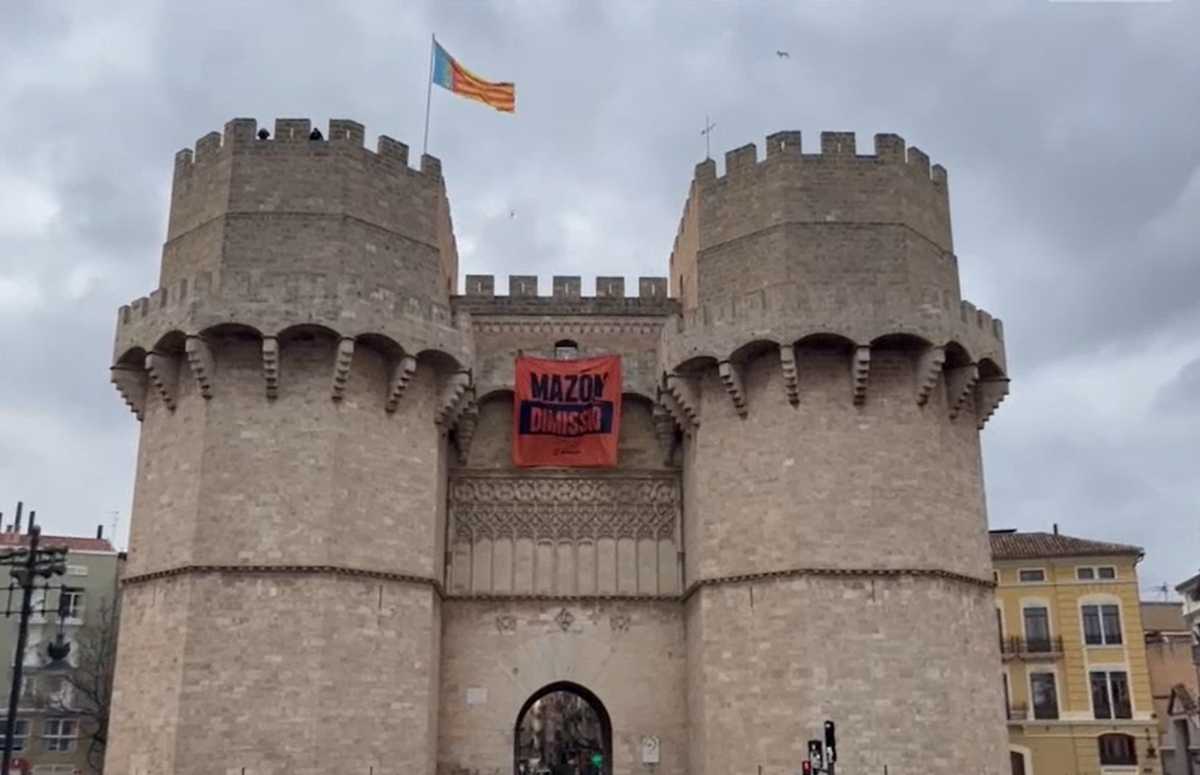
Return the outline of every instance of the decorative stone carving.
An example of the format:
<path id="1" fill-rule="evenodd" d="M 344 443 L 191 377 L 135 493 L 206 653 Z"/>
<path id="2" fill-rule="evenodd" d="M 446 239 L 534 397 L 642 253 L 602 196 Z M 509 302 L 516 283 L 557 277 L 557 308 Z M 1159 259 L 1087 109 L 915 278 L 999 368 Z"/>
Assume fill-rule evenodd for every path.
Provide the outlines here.
<path id="1" fill-rule="evenodd" d="M 973 363 L 947 371 L 946 381 L 947 397 L 950 419 L 955 419 L 960 412 L 966 400 L 971 394 L 978 379 L 978 365 Z"/>
<path id="2" fill-rule="evenodd" d="M 455 439 L 459 462 L 465 466 L 468 461 L 470 447 L 478 424 L 479 412 L 478 403 L 474 400 L 472 391 L 472 398 L 466 404 L 458 419 L 455 434 Z"/>
<path id="3" fill-rule="evenodd" d="M 667 395 L 671 396 L 682 415 L 681 426 L 695 428 L 700 425 L 699 412 L 699 403 L 695 386 L 691 380 L 678 374 L 667 374 L 664 379 L 664 387 Z"/>
<path id="4" fill-rule="evenodd" d="M 145 368 L 150 382 L 169 410 L 174 411 L 176 407 L 176 396 L 178 373 L 178 358 L 172 355 L 152 351 L 145 357 Z"/>
<path id="5" fill-rule="evenodd" d="M 1009 393 L 1009 378 L 997 377 L 980 380 L 976 386 L 976 409 L 977 429 L 982 430 L 991 415 L 995 412 L 999 405 Z"/>
<path id="6" fill-rule="evenodd" d="M 278 339 L 273 336 L 265 336 L 262 341 L 263 368 L 265 383 L 266 395 L 269 400 L 277 397 L 278 393 L 279 367 L 279 348 Z"/>
<path id="7" fill-rule="evenodd" d="M 789 403 L 795 406 L 799 404 L 799 394 L 798 375 L 794 345 L 786 344 L 780 346 L 779 351 L 785 389 Z"/>
<path id="8" fill-rule="evenodd" d="M 147 387 L 147 375 L 144 369 L 128 365 L 118 365 L 111 368 L 111 380 L 117 389 L 122 398 L 139 421 L 143 420 Z"/>
<path id="9" fill-rule="evenodd" d="M 610 618 L 610 628 L 615 632 L 625 632 L 629 630 L 631 623 L 631 616 L 625 611 L 614 613 Z"/>
<path id="10" fill-rule="evenodd" d="M 185 352 L 191 372 L 196 380 L 202 397 L 206 399 L 212 399 L 212 387 L 211 380 L 214 367 L 214 360 L 210 346 L 202 337 L 191 335 L 186 338 Z"/>
<path id="11" fill-rule="evenodd" d="M 744 418 L 748 415 L 746 400 L 739 367 L 728 361 L 723 361 L 718 364 L 718 375 L 730 396 L 736 412 L 740 416 Z"/>
<path id="12" fill-rule="evenodd" d="M 555 540 L 576 540 L 584 538 L 673 538 L 679 510 L 678 484 L 672 475 L 658 477 L 618 478 L 463 476 L 453 478 L 450 483 L 449 508 L 455 536 L 471 536 L 476 538 L 524 537 Z"/>
<path id="13" fill-rule="evenodd" d="M 917 404 L 921 406 L 925 405 L 942 372 L 945 361 L 945 351 L 943 347 L 929 347 L 923 351 L 920 357 L 916 371 L 917 381 L 917 392 L 916 396 Z"/>
<path id="14" fill-rule="evenodd" d="M 668 410 L 660 404 L 655 404 L 652 411 L 652 416 L 656 435 L 663 453 L 664 462 L 669 465 L 672 461 L 675 441 L 675 422 Z"/>
<path id="15" fill-rule="evenodd" d="M 517 624 L 517 619 L 515 615 L 509 614 L 501 614 L 496 616 L 496 627 L 499 633 L 515 632 Z"/>
<path id="16" fill-rule="evenodd" d="M 335 355 L 332 382 L 332 400 L 339 401 L 343 399 L 346 386 L 348 382 L 354 350 L 354 339 L 346 337 L 339 341 Z"/>
<path id="17" fill-rule="evenodd" d="M 445 431 L 452 429 L 467 397 L 467 392 L 471 384 L 471 376 L 468 371 L 451 373 L 446 379 L 435 421 Z"/>
<path id="18" fill-rule="evenodd" d="M 861 405 L 865 402 L 870 362 L 870 348 L 866 346 L 860 346 L 855 348 L 852 354 L 852 361 L 853 401 L 855 405 Z"/>
<path id="19" fill-rule="evenodd" d="M 400 399 L 415 372 L 417 365 L 416 359 L 411 356 L 402 356 L 395 365 L 389 383 L 388 395 L 385 406 L 387 412 L 391 413 L 396 411 Z"/>
<path id="20" fill-rule="evenodd" d="M 568 609 L 564 608 L 555 616 L 555 621 L 563 632 L 569 631 L 575 621 L 575 617 Z"/>

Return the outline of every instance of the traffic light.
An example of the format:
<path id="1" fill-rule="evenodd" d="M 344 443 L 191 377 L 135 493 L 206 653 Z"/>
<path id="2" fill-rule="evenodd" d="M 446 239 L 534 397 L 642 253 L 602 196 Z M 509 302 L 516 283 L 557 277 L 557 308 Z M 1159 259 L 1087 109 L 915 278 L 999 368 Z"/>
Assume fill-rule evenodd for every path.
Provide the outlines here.
<path id="1" fill-rule="evenodd" d="M 826 759 L 829 764 L 834 764 L 837 760 L 836 751 L 835 724 L 831 719 L 824 722 L 824 740 L 826 752 Z"/>

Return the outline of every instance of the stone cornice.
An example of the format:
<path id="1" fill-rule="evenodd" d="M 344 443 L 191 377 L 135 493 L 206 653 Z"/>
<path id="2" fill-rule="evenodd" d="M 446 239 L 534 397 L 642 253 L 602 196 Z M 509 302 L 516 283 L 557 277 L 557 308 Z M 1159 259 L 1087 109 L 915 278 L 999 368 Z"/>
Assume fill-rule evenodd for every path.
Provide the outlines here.
<path id="1" fill-rule="evenodd" d="M 122 586 L 131 586 L 155 580 L 186 576 L 214 574 L 255 576 L 268 575 L 295 576 L 337 576 L 398 582 L 432 587 L 439 597 L 444 595 L 441 583 L 435 579 L 423 576 L 334 565 L 279 565 L 271 564 L 217 565 L 188 564 L 126 577 L 121 580 Z"/>
<path id="2" fill-rule="evenodd" d="M 595 334 L 633 334 L 658 336 L 668 317 L 651 317 L 641 313 L 624 317 L 591 316 L 578 318 L 570 316 L 556 317 L 562 313 L 546 311 L 546 315 L 555 314 L 553 319 L 539 316 L 511 316 L 492 317 L 475 314 L 470 318 L 470 329 L 478 333 L 491 334 L 525 333 L 530 334 L 553 333 L 567 333 L 580 335 Z"/>

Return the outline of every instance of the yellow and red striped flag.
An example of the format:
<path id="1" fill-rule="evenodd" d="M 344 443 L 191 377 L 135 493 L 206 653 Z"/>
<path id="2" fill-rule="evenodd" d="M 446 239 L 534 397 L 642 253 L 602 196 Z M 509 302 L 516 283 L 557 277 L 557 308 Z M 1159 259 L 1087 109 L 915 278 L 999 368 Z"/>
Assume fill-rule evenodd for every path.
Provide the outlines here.
<path id="1" fill-rule="evenodd" d="M 452 92 L 481 102 L 499 111 L 515 113 L 515 85 L 510 82 L 491 82 L 478 77 L 447 53 L 435 39 L 431 78 L 432 82 Z"/>

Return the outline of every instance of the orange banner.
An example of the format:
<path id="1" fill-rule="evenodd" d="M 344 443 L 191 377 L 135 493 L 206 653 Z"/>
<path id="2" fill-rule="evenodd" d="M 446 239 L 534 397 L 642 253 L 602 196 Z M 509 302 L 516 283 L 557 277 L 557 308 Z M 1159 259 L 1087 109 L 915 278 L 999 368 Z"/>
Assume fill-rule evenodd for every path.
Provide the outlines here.
<path id="1" fill-rule="evenodd" d="M 619 355 L 576 360 L 556 360 L 526 357 L 516 358 L 513 427 L 513 463 L 519 467 L 616 467 L 621 407 L 621 361 Z"/>

